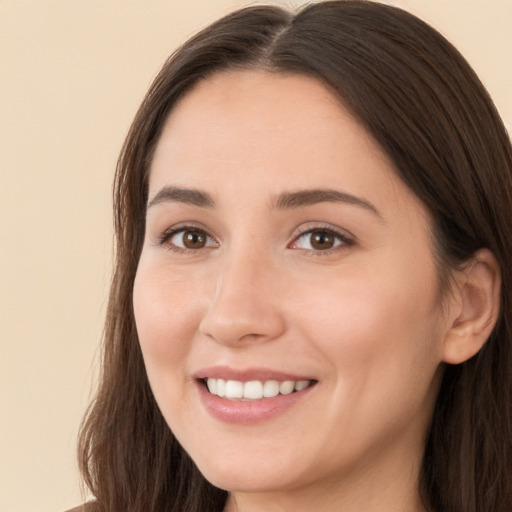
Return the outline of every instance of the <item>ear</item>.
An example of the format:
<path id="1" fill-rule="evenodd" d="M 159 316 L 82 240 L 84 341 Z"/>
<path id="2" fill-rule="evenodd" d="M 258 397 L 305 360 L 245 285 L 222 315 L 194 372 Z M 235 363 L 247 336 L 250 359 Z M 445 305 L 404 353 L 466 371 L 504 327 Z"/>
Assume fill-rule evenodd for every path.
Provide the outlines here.
<path id="1" fill-rule="evenodd" d="M 489 337 L 497 321 L 500 307 L 501 275 L 498 263 L 492 252 L 487 249 L 480 249 L 464 269 L 456 277 L 456 282 L 453 292 L 455 296 L 450 307 L 450 316 L 448 328 L 443 347 L 443 361 L 450 364 L 459 364 L 471 358 L 481 349 Z"/>

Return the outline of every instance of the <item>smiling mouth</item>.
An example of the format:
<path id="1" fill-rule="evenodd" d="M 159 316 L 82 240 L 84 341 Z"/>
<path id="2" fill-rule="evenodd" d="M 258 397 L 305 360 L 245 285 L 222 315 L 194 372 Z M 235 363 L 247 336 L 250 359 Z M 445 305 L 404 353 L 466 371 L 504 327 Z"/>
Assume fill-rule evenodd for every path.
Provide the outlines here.
<path id="1" fill-rule="evenodd" d="M 210 393 L 213 395 L 230 400 L 244 401 L 261 400 L 267 398 L 272 398 L 281 395 L 289 395 L 306 389 L 312 386 L 316 381 L 310 380 L 299 380 L 295 381 L 289 380 L 284 381 L 270 380 L 262 381 L 254 380 L 245 382 L 234 380 L 228 380 L 213 378 L 206 378 L 202 380 Z"/>

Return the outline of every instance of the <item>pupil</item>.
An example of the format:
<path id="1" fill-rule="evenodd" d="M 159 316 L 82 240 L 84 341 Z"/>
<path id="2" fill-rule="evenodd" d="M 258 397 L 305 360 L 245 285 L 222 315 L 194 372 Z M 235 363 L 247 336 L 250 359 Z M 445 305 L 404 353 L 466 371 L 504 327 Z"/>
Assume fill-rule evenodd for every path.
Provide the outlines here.
<path id="1" fill-rule="evenodd" d="M 184 237 L 184 245 L 188 248 L 200 248 L 204 247 L 205 243 L 205 237 L 202 233 L 194 231 L 186 231 Z"/>
<path id="2" fill-rule="evenodd" d="M 324 250 L 332 248 L 334 245 L 334 237 L 330 234 L 326 232 L 317 232 L 313 234 L 311 242 L 312 245 L 315 249 Z"/>

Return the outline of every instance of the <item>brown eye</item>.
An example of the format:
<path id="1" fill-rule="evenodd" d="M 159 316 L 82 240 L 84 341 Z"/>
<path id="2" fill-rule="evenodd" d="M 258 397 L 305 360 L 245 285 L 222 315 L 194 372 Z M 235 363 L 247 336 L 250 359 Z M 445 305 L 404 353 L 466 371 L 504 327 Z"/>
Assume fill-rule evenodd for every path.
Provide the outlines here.
<path id="1" fill-rule="evenodd" d="M 333 248 L 336 242 L 336 237 L 331 233 L 323 231 L 318 231 L 316 232 L 312 232 L 310 237 L 310 241 L 311 245 L 314 249 L 320 250 L 324 250 Z"/>
<path id="2" fill-rule="evenodd" d="M 333 231 L 325 229 L 314 229 L 304 233 L 294 241 L 293 247 L 296 248 L 314 251 L 324 251 L 332 249 L 342 245 L 345 245 L 349 243 L 344 236 Z"/>
<path id="3" fill-rule="evenodd" d="M 171 236 L 169 240 L 173 246 L 180 249 L 193 250 L 197 250 L 216 245 L 213 239 L 203 231 L 198 229 L 184 229 L 177 231 Z"/>
<path id="4" fill-rule="evenodd" d="M 203 233 L 195 231 L 187 231 L 183 233 L 182 241 L 183 239 L 183 245 L 187 248 L 192 249 L 196 249 L 204 247 L 206 243 L 206 237 Z"/>

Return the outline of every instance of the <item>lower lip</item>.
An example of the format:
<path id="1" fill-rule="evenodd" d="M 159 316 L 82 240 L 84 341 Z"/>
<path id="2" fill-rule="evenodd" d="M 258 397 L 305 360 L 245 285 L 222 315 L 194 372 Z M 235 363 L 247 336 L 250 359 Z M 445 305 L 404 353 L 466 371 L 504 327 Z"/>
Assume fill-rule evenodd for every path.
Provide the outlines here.
<path id="1" fill-rule="evenodd" d="M 202 382 L 197 382 L 200 398 L 207 411 L 212 417 L 225 423 L 249 425 L 267 421 L 281 414 L 308 396 L 310 391 L 316 386 L 314 384 L 303 390 L 294 392 L 287 395 L 278 395 L 275 397 L 251 401 L 243 401 L 226 399 L 210 393 Z"/>

